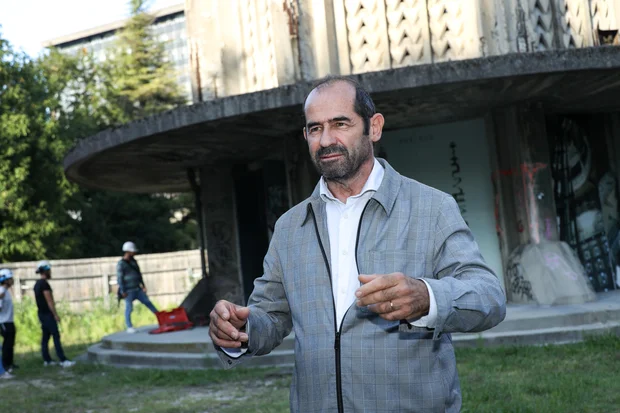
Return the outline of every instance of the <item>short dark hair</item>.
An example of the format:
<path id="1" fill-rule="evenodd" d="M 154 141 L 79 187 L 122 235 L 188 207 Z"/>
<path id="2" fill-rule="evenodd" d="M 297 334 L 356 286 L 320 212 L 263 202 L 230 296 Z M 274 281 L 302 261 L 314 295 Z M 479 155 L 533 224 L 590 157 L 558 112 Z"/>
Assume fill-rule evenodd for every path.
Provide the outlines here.
<path id="1" fill-rule="evenodd" d="M 363 119 L 364 131 L 364 135 L 368 135 L 370 131 L 370 118 L 376 114 L 376 110 L 375 105 L 368 91 L 356 80 L 348 76 L 334 75 L 330 75 L 318 80 L 313 84 L 311 89 L 305 97 L 303 108 L 305 117 L 305 105 L 308 97 L 313 90 L 339 82 L 346 82 L 355 88 L 356 96 L 355 94 L 354 111 Z"/>

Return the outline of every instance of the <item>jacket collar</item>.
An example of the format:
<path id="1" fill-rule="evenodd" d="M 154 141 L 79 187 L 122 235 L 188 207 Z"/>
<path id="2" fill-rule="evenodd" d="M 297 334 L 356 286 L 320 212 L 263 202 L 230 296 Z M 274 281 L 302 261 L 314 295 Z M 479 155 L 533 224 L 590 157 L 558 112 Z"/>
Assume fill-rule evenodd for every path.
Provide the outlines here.
<path id="1" fill-rule="evenodd" d="M 381 205 L 389 217 L 391 215 L 401 184 L 401 175 L 391 167 L 391 165 L 385 160 L 381 158 L 376 158 L 385 169 L 384 176 L 380 186 L 374 194 L 371 199 L 373 199 Z M 310 210 L 317 211 L 321 211 L 321 205 L 324 203 L 320 196 L 320 181 L 316 186 L 312 194 L 309 199 L 301 225 L 302 226 L 306 223 L 310 214 Z"/>

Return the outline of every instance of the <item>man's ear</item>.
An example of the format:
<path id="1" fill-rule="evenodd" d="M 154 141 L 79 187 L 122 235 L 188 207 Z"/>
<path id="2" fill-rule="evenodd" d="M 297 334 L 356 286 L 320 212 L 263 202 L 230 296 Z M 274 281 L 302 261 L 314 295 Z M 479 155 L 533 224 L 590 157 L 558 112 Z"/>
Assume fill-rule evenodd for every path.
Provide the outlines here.
<path id="1" fill-rule="evenodd" d="M 385 120 L 382 114 L 377 113 L 370 118 L 370 135 L 371 141 L 376 143 L 381 139 L 383 126 L 384 126 Z"/>
<path id="2" fill-rule="evenodd" d="M 307 131 L 305 126 L 303 129 L 303 135 L 305 140 L 307 141 Z"/>

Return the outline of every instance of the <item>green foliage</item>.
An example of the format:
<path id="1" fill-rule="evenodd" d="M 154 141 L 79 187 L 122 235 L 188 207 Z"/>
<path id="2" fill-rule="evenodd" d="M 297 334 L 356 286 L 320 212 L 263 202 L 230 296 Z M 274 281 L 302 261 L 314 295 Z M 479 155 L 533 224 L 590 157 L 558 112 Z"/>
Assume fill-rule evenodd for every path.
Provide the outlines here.
<path id="1" fill-rule="evenodd" d="M 80 245 L 76 246 L 74 252 L 77 256 L 85 257 L 118 255 L 122 244 L 129 239 L 136 241 L 141 253 L 149 253 L 190 249 L 196 247 L 197 226 L 192 214 L 179 222 L 170 223 L 172 212 L 183 208 L 183 203 L 192 200 L 187 196 L 175 197 L 171 199 L 163 196 L 142 194 L 131 194 L 88 190 L 84 189 L 77 194 L 71 202 L 76 204 L 75 209 L 80 211 L 81 219 L 72 225 L 77 236 L 82 240 Z M 91 234 L 97 234 L 94 238 Z"/>
<path id="2" fill-rule="evenodd" d="M 105 100 L 110 104 L 106 106 L 109 118 L 117 123 L 123 123 L 155 114 L 175 107 L 184 104 L 185 100 L 182 96 L 177 82 L 172 62 L 167 60 L 164 51 L 164 45 L 153 36 L 149 27 L 154 18 L 145 12 L 146 1 L 142 0 L 129 0 L 132 17 L 124 29 L 118 33 L 118 41 L 103 67 L 107 74 L 104 78 Z"/>
<path id="3" fill-rule="evenodd" d="M 104 62 L 100 63 L 85 50 L 72 57 L 55 50 L 36 61 L 14 51 L 0 36 L 0 168 L 0 262 L 57 258 L 78 258 L 120 254 L 120 247 L 125 240 L 133 240 L 145 252 L 165 252 L 196 247 L 196 225 L 191 212 L 193 203 L 189 195 L 170 196 L 122 194 L 80 188 L 66 180 L 62 165 L 63 157 L 79 140 L 112 126 L 149 116 L 185 103 L 177 85 L 172 65 L 165 58 L 163 44 L 153 37 L 149 28 L 152 18 L 144 12 L 145 0 L 130 0 L 132 17 L 126 27 L 118 33 L 118 42 Z M 182 219 L 174 221 L 173 214 L 184 211 Z"/>
<path id="4" fill-rule="evenodd" d="M 42 67 L 22 53 L 14 52 L 8 43 L 0 37 L 0 106 L 0 200 L 0 260 L 9 258 L 18 260 L 46 254 L 48 245 L 53 244 L 69 233 L 63 207 L 64 203 L 74 192 L 74 188 L 64 184 L 64 177 L 60 164 L 66 148 L 65 143 L 59 133 L 58 123 L 54 121 L 54 111 L 58 106 L 51 85 L 47 82 Z"/>

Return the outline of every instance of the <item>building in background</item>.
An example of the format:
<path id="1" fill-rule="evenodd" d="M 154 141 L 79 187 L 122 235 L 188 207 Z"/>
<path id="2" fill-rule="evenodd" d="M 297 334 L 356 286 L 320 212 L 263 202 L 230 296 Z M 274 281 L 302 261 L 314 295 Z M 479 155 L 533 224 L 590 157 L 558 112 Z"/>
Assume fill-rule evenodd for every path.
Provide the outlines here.
<path id="1" fill-rule="evenodd" d="M 178 77 L 178 81 L 183 95 L 187 97 L 188 102 L 192 102 L 189 62 L 189 51 L 184 7 L 182 3 L 152 12 L 151 14 L 154 18 L 152 29 L 154 34 L 164 45 L 168 59 L 173 62 Z M 115 32 L 125 26 L 127 20 L 121 20 L 115 22 L 72 34 L 53 39 L 44 43 L 43 47 L 55 47 L 65 53 L 75 54 L 79 51 L 86 50 L 94 55 L 98 61 L 106 60 L 106 50 L 113 46 L 117 38 Z"/>
<path id="2" fill-rule="evenodd" d="M 185 16 L 188 34 L 190 77 L 194 104 L 83 139 L 64 159 L 67 178 L 82 185 L 132 192 L 196 192 L 209 262 L 209 277 L 190 301 L 197 303 L 205 296 L 204 313 L 220 297 L 242 304 L 251 292 L 253 279 L 261 275 L 263 259 L 275 221 L 283 211 L 308 197 L 317 181 L 302 135 L 301 105 L 312 81 L 329 74 L 353 75 L 370 90 L 379 111 L 386 116 L 386 129 L 377 152 L 402 173 L 454 196 L 489 265 L 498 273 L 510 301 L 556 304 L 593 299 L 592 289 L 607 291 L 617 288 L 617 271 L 620 254 L 618 188 L 620 161 L 620 0 L 186 0 Z"/>

